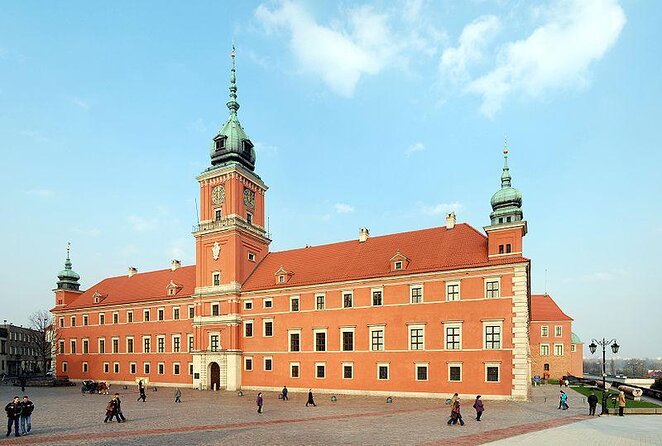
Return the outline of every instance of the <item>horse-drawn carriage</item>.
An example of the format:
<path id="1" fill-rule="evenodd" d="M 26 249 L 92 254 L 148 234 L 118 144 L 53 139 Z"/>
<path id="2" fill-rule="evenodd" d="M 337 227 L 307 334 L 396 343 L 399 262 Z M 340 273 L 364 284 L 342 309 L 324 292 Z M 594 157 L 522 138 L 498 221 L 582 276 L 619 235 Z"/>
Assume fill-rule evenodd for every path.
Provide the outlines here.
<path id="1" fill-rule="evenodd" d="M 81 391 L 83 393 L 88 393 L 92 394 L 95 393 L 109 395 L 109 385 L 105 382 L 98 382 L 90 380 L 86 380 L 82 382 Z"/>

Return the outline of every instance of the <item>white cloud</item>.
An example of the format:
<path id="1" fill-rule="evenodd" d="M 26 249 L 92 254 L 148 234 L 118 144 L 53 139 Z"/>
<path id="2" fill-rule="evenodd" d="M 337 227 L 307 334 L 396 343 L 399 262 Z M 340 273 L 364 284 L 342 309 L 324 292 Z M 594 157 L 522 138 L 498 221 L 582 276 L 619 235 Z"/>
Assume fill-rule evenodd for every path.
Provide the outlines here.
<path id="1" fill-rule="evenodd" d="M 55 195 L 55 191 L 50 189 L 30 189 L 32 190 L 27 190 L 23 192 L 27 195 L 38 197 L 41 198 L 47 198 L 51 197 Z"/>
<path id="2" fill-rule="evenodd" d="M 458 202 L 454 202 L 452 203 L 441 203 L 434 205 L 425 205 L 419 204 L 421 212 L 427 215 L 445 215 L 452 211 L 456 212 L 460 210 L 463 206 Z"/>
<path id="3" fill-rule="evenodd" d="M 34 130 L 24 130 L 19 132 L 21 136 L 25 136 L 32 139 L 36 142 L 43 143 L 52 142 L 52 139 L 48 137 L 44 136 L 39 132 Z"/>
<path id="4" fill-rule="evenodd" d="M 279 147 L 277 146 L 264 143 L 256 141 L 254 146 L 255 150 L 259 153 L 267 153 L 274 154 L 278 153 L 279 149 Z"/>
<path id="5" fill-rule="evenodd" d="M 197 133 L 204 134 L 208 133 L 208 126 L 207 126 L 202 118 L 199 118 L 194 121 L 188 124 L 187 128 L 189 129 L 187 130 Z"/>
<path id="6" fill-rule="evenodd" d="M 488 46 L 501 29 L 501 22 L 499 18 L 493 15 L 489 15 L 478 18 L 468 25 L 465 26 L 458 40 L 459 45 L 457 47 L 444 50 L 441 60 L 440 67 L 442 74 L 452 81 L 455 82 L 466 80 L 468 76 L 467 68 L 483 61 L 485 57 L 485 51 Z"/>
<path id="7" fill-rule="evenodd" d="M 89 102 L 83 99 L 76 97 L 75 97 L 71 99 L 71 102 L 75 105 L 84 110 L 89 110 L 90 106 Z"/>
<path id="8" fill-rule="evenodd" d="M 630 275 L 628 271 L 622 268 L 618 268 L 607 271 L 600 271 L 589 274 L 583 276 L 584 281 L 589 282 L 606 282 L 625 278 Z"/>
<path id="9" fill-rule="evenodd" d="M 350 213 L 354 211 L 355 209 L 354 207 L 348 204 L 344 203 L 335 203 L 334 207 L 337 213 Z"/>
<path id="10" fill-rule="evenodd" d="M 134 231 L 140 232 L 144 232 L 154 230 L 158 225 L 158 221 L 155 219 L 147 219 L 143 217 L 139 216 L 131 215 L 126 218 L 126 220 L 131 226 Z"/>
<path id="11" fill-rule="evenodd" d="M 410 157 L 413 153 L 425 150 L 425 146 L 422 142 L 417 142 L 405 150 L 405 155 L 406 157 Z"/>
<path id="12" fill-rule="evenodd" d="M 471 81 L 467 86 L 466 91 L 482 96 L 481 112 L 489 117 L 499 111 L 504 101 L 510 94 L 522 93 L 531 97 L 537 97 L 552 89 L 584 86 L 588 84 L 587 73 L 591 63 L 602 58 L 607 51 L 615 44 L 626 21 L 625 13 L 616 0 L 563 0 L 557 2 L 540 14 L 547 21 L 537 28 L 525 39 L 508 43 L 502 46 L 497 55 L 495 69 Z"/>
<path id="13" fill-rule="evenodd" d="M 74 230 L 75 233 L 91 237 L 96 237 L 100 235 L 101 234 L 101 230 L 97 228 L 87 228 L 75 227 Z"/>

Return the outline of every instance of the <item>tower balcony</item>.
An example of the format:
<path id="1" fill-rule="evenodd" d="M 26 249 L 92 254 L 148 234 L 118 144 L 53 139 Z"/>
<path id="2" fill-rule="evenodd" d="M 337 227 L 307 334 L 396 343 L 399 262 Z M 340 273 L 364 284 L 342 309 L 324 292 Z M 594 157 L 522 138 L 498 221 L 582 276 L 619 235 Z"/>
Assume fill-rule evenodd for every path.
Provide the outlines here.
<path id="1" fill-rule="evenodd" d="M 268 240 L 268 235 L 263 227 L 253 224 L 249 224 L 246 220 L 235 214 L 232 214 L 218 220 L 206 221 L 202 221 L 197 225 L 193 225 L 192 230 L 193 235 L 197 236 L 216 231 L 223 230 L 242 229 L 257 236 Z"/>

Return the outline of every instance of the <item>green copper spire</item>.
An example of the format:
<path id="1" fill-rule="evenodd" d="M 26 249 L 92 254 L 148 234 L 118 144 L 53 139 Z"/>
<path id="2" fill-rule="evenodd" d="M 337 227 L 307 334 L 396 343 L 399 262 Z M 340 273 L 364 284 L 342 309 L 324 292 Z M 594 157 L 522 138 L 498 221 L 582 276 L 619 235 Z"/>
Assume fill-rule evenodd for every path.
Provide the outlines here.
<path id="1" fill-rule="evenodd" d="M 70 290 L 78 291 L 80 286 L 78 282 L 80 277 L 72 268 L 72 263 L 70 259 L 70 243 L 68 243 L 67 248 L 67 257 L 66 257 L 64 270 L 61 271 L 58 275 L 57 289 Z"/>
<path id="2" fill-rule="evenodd" d="M 508 161 L 508 155 L 509 151 L 506 142 L 503 149 L 504 159 L 504 164 L 501 176 L 501 189 L 494 194 L 491 199 L 491 204 L 493 211 L 490 215 L 492 225 L 508 223 L 520 221 L 523 219 L 522 204 L 522 196 L 518 189 L 512 187 L 512 178 L 509 170 Z"/>
<path id="3" fill-rule="evenodd" d="M 236 65 L 236 54 L 234 45 L 233 44 L 231 55 L 232 62 L 230 76 L 229 99 L 226 104 L 230 112 L 230 116 L 213 140 L 210 152 L 211 158 L 211 163 L 213 167 L 223 166 L 233 164 L 239 164 L 251 171 L 254 171 L 255 165 L 255 153 L 253 144 L 241 125 L 238 118 L 238 110 L 240 106 L 237 100 Z"/>

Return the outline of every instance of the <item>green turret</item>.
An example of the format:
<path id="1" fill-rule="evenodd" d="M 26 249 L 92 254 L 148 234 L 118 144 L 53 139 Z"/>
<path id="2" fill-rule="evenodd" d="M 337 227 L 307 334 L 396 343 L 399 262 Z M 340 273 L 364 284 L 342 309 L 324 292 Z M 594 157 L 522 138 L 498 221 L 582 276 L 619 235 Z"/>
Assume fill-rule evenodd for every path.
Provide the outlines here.
<path id="1" fill-rule="evenodd" d="M 508 162 L 508 149 L 506 145 L 503 150 L 504 156 L 504 165 L 501 177 L 501 189 L 494 194 L 491 199 L 491 204 L 493 211 L 490 215 L 492 225 L 523 221 L 522 202 L 522 196 L 519 190 L 512 187 L 511 182 L 512 179 L 509 171 Z"/>
<path id="2" fill-rule="evenodd" d="M 239 164 L 251 171 L 254 171 L 256 158 L 253 144 L 239 122 L 237 113 L 240 106 L 237 100 L 236 69 L 235 66 L 235 49 L 233 45 L 231 56 L 232 63 L 229 92 L 229 99 L 226 105 L 230 112 L 230 116 L 218 133 L 213 139 L 210 152 L 211 158 L 211 163 L 214 167 L 232 164 Z"/>
<path id="3" fill-rule="evenodd" d="M 79 291 L 80 286 L 79 282 L 80 276 L 76 272 L 72 270 L 72 263 L 70 259 L 70 243 L 68 243 L 67 250 L 67 257 L 66 257 L 64 270 L 61 271 L 58 275 L 57 290 L 68 290 Z"/>

